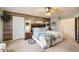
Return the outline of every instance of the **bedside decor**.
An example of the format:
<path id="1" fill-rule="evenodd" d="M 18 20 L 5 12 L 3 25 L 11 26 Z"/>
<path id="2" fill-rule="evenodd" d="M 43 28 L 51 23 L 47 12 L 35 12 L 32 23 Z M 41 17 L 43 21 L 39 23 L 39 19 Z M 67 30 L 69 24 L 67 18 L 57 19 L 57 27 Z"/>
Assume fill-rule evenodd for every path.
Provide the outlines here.
<path id="1" fill-rule="evenodd" d="M 29 26 L 29 24 L 30 23 L 26 22 L 26 26 Z"/>
<path id="2" fill-rule="evenodd" d="M 31 21 L 26 20 L 25 23 L 25 28 L 26 32 L 31 32 Z"/>

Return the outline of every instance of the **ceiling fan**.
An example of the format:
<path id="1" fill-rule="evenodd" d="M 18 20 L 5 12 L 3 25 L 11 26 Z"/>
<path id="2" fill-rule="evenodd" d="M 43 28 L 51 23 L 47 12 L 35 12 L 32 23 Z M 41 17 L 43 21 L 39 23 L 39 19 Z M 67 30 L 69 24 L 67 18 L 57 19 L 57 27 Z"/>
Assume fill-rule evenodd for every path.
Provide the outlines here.
<path id="1" fill-rule="evenodd" d="M 59 10 L 59 9 L 55 7 L 45 7 L 45 10 L 46 14 L 45 12 L 46 16 L 50 16 L 55 14 L 60 11 Z"/>

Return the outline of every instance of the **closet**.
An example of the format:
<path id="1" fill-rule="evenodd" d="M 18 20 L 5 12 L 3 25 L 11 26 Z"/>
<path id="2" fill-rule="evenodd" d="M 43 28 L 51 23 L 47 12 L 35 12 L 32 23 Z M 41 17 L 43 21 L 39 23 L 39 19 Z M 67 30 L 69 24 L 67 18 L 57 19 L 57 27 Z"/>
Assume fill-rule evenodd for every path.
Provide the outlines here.
<path id="1" fill-rule="evenodd" d="M 24 39 L 25 37 L 25 18 L 23 17 L 16 16 L 12 16 L 13 27 L 12 25 L 13 30 L 12 35 L 13 33 L 13 40 L 20 39 Z"/>

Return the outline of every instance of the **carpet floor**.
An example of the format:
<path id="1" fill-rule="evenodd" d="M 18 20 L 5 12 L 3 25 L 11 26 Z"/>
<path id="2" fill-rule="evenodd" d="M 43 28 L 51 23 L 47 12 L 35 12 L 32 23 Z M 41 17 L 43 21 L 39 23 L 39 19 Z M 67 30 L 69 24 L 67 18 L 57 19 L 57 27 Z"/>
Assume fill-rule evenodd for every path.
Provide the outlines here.
<path id="1" fill-rule="evenodd" d="M 54 46 L 47 49 L 43 49 L 39 47 L 39 45 L 35 43 L 36 44 L 30 44 L 29 45 L 28 40 L 19 39 L 19 40 L 10 41 L 6 42 L 7 46 L 7 51 L 10 52 L 79 52 L 79 46 L 78 45 L 65 42 L 65 41 L 58 44 Z"/>

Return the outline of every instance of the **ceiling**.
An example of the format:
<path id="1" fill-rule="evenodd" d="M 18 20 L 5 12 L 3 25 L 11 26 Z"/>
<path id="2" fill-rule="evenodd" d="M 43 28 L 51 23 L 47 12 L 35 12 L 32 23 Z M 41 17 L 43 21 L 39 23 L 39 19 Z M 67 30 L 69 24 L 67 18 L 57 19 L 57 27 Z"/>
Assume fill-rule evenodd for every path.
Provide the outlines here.
<path id="1" fill-rule="evenodd" d="M 57 7 L 59 8 L 59 12 L 54 15 L 48 16 L 45 15 L 45 8 L 43 7 L 4 7 L 1 9 L 8 11 L 14 12 L 18 13 L 31 15 L 36 16 L 42 17 L 49 18 L 53 16 L 55 16 L 62 15 L 60 16 L 64 15 L 62 16 L 71 15 L 79 12 L 79 8 L 77 7 Z M 52 8 L 53 8 L 53 7 L 52 6 Z"/>

